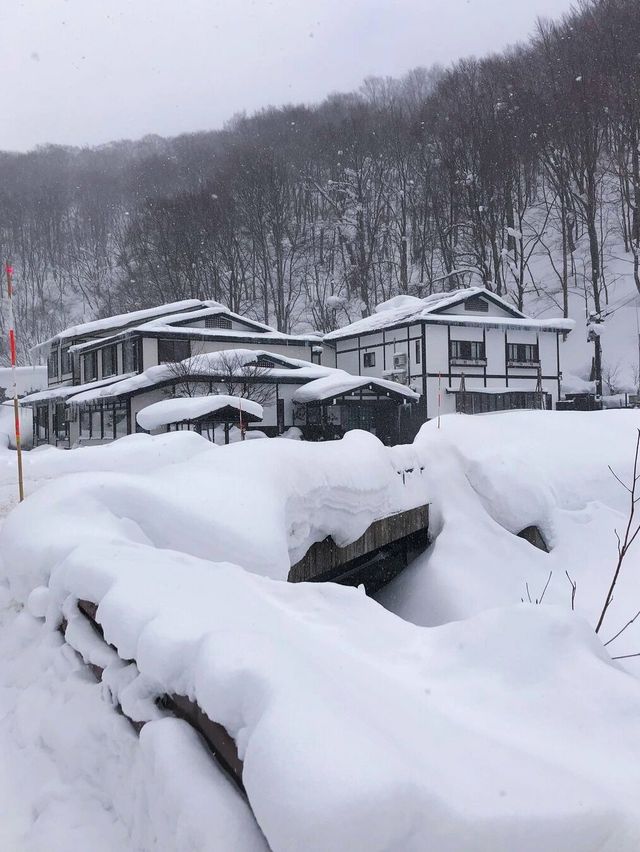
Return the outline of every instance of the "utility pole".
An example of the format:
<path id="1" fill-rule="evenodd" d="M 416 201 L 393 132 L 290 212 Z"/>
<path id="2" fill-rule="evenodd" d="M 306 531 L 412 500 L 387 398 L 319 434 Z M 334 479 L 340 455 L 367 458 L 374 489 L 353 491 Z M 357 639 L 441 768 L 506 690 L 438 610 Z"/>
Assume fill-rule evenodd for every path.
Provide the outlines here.
<path id="1" fill-rule="evenodd" d="M 24 490 L 22 456 L 19 406 L 18 397 L 16 363 L 16 344 L 15 323 L 13 307 L 13 268 L 7 260 L 5 267 L 9 312 L 9 339 L 13 384 L 14 425 L 17 457 L 19 497 L 21 503 L 24 499 Z"/>

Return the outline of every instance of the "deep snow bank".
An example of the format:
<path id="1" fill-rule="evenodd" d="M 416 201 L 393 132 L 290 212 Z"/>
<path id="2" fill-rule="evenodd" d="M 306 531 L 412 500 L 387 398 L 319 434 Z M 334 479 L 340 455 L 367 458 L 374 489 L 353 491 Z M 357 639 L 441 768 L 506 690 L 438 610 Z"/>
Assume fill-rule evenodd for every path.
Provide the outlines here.
<path id="1" fill-rule="evenodd" d="M 379 595 L 385 606 L 417 624 L 433 625 L 467 617 L 495 605 L 510 605 L 527 598 L 527 583 L 532 600 L 540 596 L 551 571 L 552 575 L 544 600 L 570 608 L 571 588 L 566 571 L 577 584 L 576 608 L 595 625 L 617 561 L 616 527 L 621 534 L 626 526 L 630 497 L 612 475 L 609 465 L 624 482 L 630 482 L 640 413 L 632 410 L 584 413 L 527 411 L 477 417 L 453 415 L 442 418 L 440 430 L 433 421 L 423 427 L 413 446 L 426 463 L 425 478 L 431 504 L 432 547 Z M 602 634 L 606 640 L 640 609 L 640 543 L 629 554 Z M 640 619 L 609 649 L 619 654 L 640 650 Z M 513 535 L 529 525 L 538 525 L 552 551 L 548 555 Z"/>
<path id="2" fill-rule="evenodd" d="M 32 496 L 6 519 L 2 554 L 16 593 L 23 599 L 33 587 L 45 582 L 53 561 L 83 540 L 139 541 L 217 561 L 233 561 L 253 571 L 285 580 L 290 567 L 313 543 L 331 534 L 339 544 L 356 540 L 375 519 L 394 511 L 419 504 L 425 497 L 422 476 L 411 447 L 388 450 L 373 435 L 352 431 L 341 441 L 317 444 L 286 440 L 252 441 L 221 448 L 190 432 L 122 439 L 109 447 L 86 450 L 36 452 L 27 458 L 27 475 L 54 475 L 61 465 L 86 472 L 71 478 L 62 478 Z M 402 478 L 397 471 L 410 466 L 415 472 Z"/>
<path id="3" fill-rule="evenodd" d="M 627 459 L 635 422 L 616 412 L 583 423 L 579 416 L 525 414 L 490 418 L 445 418 L 439 435 L 427 426 L 414 446 L 386 450 L 372 437 L 358 434 L 328 445 L 266 441 L 219 449 L 178 435 L 136 442 L 146 466 L 154 451 L 157 463 L 139 469 L 131 452 L 131 474 L 87 472 L 43 487 L 9 517 L 0 540 L 10 592 L 37 616 L 45 612 L 50 632 L 66 614 L 68 641 L 86 657 L 107 666 L 105 686 L 133 718 L 154 720 L 140 743 L 168 792 L 151 791 L 140 825 L 188 828 L 212 850 L 217 839 L 203 830 L 204 813 L 188 809 L 200 787 L 187 774 L 168 777 L 178 757 L 186 768 L 194 756 L 177 739 L 161 760 L 162 721 L 151 698 L 168 690 L 191 696 L 235 737 L 244 763 L 244 780 L 254 812 L 272 850 L 435 850 L 439 852 L 527 852 L 542 849 L 631 852 L 640 846 L 640 684 L 613 664 L 585 622 L 565 609 L 524 605 L 483 612 L 468 620 L 429 630 L 403 621 L 356 590 L 327 585 L 289 585 L 226 563 L 230 560 L 277 577 L 309 542 L 330 532 L 344 540 L 358 535 L 375 515 L 432 497 L 436 538 L 430 561 L 411 573 L 401 605 L 428 616 L 433 605 L 459 613 L 521 598 L 525 575 L 534 591 L 550 557 L 512 535 L 520 525 L 539 522 L 557 550 L 580 518 L 591 524 L 604 513 L 602 536 L 624 507 L 599 468 Z M 99 603 L 98 618 L 119 656 L 105 652 L 75 613 L 79 596 Z M 609 425 L 617 457 L 584 465 L 585 450 Z M 404 486 L 397 470 L 415 469 Z M 216 770 L 207 763 L 197 771 L 209 778 Z M 252 848 L 250 831 L 236 848 Z M 556 451 L 548 448 L 562 435 L 565 443 Z M 495 440 L 503 435 L 503 457 Z"/>

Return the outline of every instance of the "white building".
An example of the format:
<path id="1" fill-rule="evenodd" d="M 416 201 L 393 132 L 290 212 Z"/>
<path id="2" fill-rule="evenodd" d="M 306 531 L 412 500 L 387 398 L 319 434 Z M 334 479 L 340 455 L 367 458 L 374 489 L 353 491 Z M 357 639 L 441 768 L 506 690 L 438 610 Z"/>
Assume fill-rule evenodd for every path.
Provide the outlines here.
<path id="1" fill-rule="evenodd" d="M 137 415 L 143 408 L 168 397 L 181 396 L 188 374 L 191 395 L 228 393 L 229 362 L 232 358 L 239 382 L 271 387 L 260 430 L 274 436 L 298 425 L 310 438 L 335 437 L 350 428 L 368 428 L 389 443 L 398 439 L 399 411 L 419 398 L 409 387 L 374 377 L 352 376 L 332 366 L 336 355 L 332 347 L 323 347 L 321 335 L 288 335 L 233 313 L 218 303 L 191 300 L 87 323 L 66 330 L 37 348 L 48 357 L 48 389 L 26 396 L 21 402 L 34 410 L 34 444 L 49 444 L 65 447 L 103 443 L 140 430 Z"/>
<path id="2" fill-rule="evenodd" d="M 336 366 L 351 373 L 369 377 L 385 377 L 408 385 L 422 396 L 416 409 L 414 428 L 426 420 L 448 412 L 477 413 L 522 408 L 553 408 L 560 395 L 562 342 L 573 327 L 573 321 L 564 319 L 533 319 L 524 315 L 503 299 L 483 288 L 472 288 L 433 295 L 423 299 L 409 296 L 398 296 L 379 306 L 374 314 L 325 336 L 325 343 L 336 347 Z"/>

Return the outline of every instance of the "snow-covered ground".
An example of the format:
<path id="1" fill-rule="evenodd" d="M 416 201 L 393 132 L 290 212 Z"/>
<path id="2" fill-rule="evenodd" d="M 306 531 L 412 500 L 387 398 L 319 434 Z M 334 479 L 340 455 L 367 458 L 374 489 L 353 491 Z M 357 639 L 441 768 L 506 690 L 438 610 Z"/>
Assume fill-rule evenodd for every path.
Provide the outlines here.
<path id="1" fill-rule="evenodd" d="M 191 433 L 126 438 L 104 448 L 35 451 L 25 456 L 28 500 L 9 515 L 0 534 L 3 592 L 0 638 L 0 744 L 3 753 L 0 849 L 189 850 L 416 850 L 498 852 L 535 850 L 629 852 L 640 847 L 640 688 L 632 659 L 614 663 L 609 656 L 640 651 L 640 619 L 606 649 L 592 631 L 617 559 L 615 531 L 625 524 L 628 496 L 607 467 L 629 480 L 640 412 L 520 412 L 480 417 L 451 416 L 425 426 L 413 445 L 388 449 L 363 432 L 324 445 L 274 439 L 218 447 Z M 426 501 L 431 502 L 431 548 L 374 601 L 355 588 L 281 582 L 310 543 L 332 533 L 340 544 L 357 538 L 373 518 Z M 161 716 L 152 697 L 170 691 L 190 696 L 237 739 L 251 812 L 184 724 Z M 601 636 L 606 641 L 640 609 L 639 557 L 632 549 Z M 99 643 L 74 610 L 78 596 L 98 602 L 98 617 L 117 656 Z M 13 505 L 14 452 L 0 452 L 0 492 L 5 509 Z M 538 550 L 514 534 L 532 523 L 540 527 L 551 553 Z M 112 705 L 117 699 L 131 718 L 149 721 L 139 739 Z M 106 684 L 96 685 L 79 657 L 106 665 Z M 68 620 L 67 645 L 55 630 L 63 613 Z M 571 587 L 565 572 L 576 582 L 576 613 L 571 613 Z M 543 606 L 526 602 L 539 597 L 551 573 Z"/>

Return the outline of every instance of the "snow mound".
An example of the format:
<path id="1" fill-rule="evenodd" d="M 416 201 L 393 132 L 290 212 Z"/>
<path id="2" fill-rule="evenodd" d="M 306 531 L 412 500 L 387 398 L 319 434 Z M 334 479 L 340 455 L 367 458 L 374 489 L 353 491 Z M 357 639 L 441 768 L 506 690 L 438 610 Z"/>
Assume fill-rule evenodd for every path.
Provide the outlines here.
<path id="1" fill-rule="evenodd" d="M 54 631 L 65 617 L 67 642 L 87 661 L 104 667 L 103 695 L 135 719 L 148 722 L 137 749 L 117 735 L 112 745 L 120 754 L 102 788 L 140 849 L 154 849 L 151 838 L 176 836 L 175 849 L 219 849 L 220 830 L 240 851 L 262 848 L 255 826 L 185 725 L 163 717 L 153 698 L 167 692 L 188 696 L 234 737 L 244 766 L 243 781 L 257 822 L 273 852 L 349 850 L 421 852 L 539 852 L 634 852 L 640 845 L 640 683 L 613 662 L 588 622 L 610 576 L 613 528 L 624 516 L 626 495 L 606 467 L 628 477 L 640 412 L 567 413 L 519 412 L 483 417 L 450 416 L 423 428 L 414 445 L 387 449 L 365 432 L 324 444 L 282 440 L 247 442 L 220 449 L 195 436 L 172 435 L 140 442 L 139 465 L 128 444 L 97 449 L 93 457 L 71 450 L 68 465 L 86 471 L 44 485 L 11 514 L 0 534 L 5 582 L 13 599 L 30 607 L 20 618 L 30 637 L 22 651 L 5 647 L 11 684 L 23 676 L 25 655 L 39 642 L 61 643 Z M 382 595 L 407 621 L 355 590 L 328 584 L 286 584 L 280 580 L 311 542 L 330 534 L 341 544 L 357 538 L 373 518 L 428 500 L 435 544 Z M 75 607 L 79 598 L 97 603 L 97 619 L 116 653 L 98 640 Z M 513 534 L 530 524 L 538 525 L 552 548 L 548 555 Z M 553 567 L 544 606 L 520 603 L 527 582 L 536 597 Z M 133 766 L 136 802 L 116 790 Z M 565 567 L 578 582 L 577 609 L 572 613 Z M 29 709 L 15 702 L 15 723 L 29 725 Z M 130 460 L 130 473 L 110 472 L 117 457 Z M 637 599 L 633 584 L 621 591 L 619 606 Z M 626 620 L 621 608 L 611 614 L 616 629 Z M 64 755 L 64 743 L 47 741 L 52 753 Z M 41 470 L 58 457 L 39 453 Z M 29 728 L 36 743 L 42 723 Z"/>

